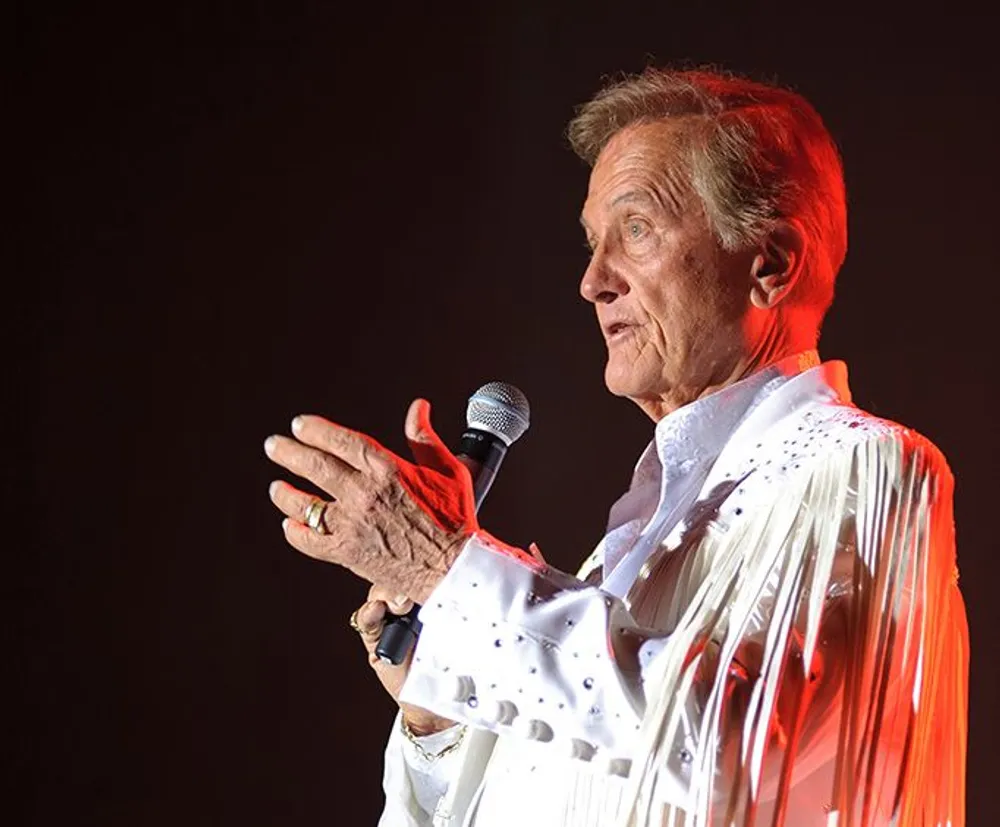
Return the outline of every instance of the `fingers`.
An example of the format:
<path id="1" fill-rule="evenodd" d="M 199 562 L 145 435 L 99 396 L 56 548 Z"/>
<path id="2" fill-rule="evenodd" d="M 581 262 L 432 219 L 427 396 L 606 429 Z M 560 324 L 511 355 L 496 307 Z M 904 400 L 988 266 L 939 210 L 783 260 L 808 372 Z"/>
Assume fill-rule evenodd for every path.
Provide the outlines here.
<path id="1" fill-rule="evenodd" d="M 395 594 L 385 587 L 378 585 L 373 585 L 370 590 L 368 597 L 369 601 L 380 601 L 387 604 L 390 611 L 394 614 L 399 615 L 404 614 L 412 608 L 413 602 L 404 594 Z"/>
<path id="2" fill-rule="evenodd" d="M 387 599 L 388 592 L 373 587 L 372 592 L 380 596 L 374 596 L 371 592 L 368 599 L 357 611 L 355 615 L 355 622 L 362 637 L 378 639 L 390 612 L 394 615 L 403 615 L 413 607 L 413 602 L 404 596 L 395 596 Z"/>
<path id="3" fill-rule="evenodd" d="M 358 627 L 358 633 L 366 644 L 366 648 L 372 648 L 381 635 L 387 606 L 384 602 L 377 600 L 369 600 L 360 607 L 355 616 L 355 621 Z"/>
<path id="4" fill-rule="evenodd" d="M 299 490 L 284 481 L 276 480 L 269 486 L 269 494 L 272 501 L 282 513 L 300 522 L 305 522 L 308 508 L 318 499 L 313 495 Z M 330 526 L 326 519 L 326 509 L 331 507 L 334 503 L 326 503 L 321 520 L 328 533 Z"/>
<path id="5" fill-rule="evenodd" d="M 299 476 L 312 482 L 331 495 L 341 498 L 357 475 L 356 469 L 338 457 L 283 436 L 273 434 L 265 442 L 265 451 L 271 460 Z"/>
<path id="6" fill-rule="evenodd" d="M 372 438 L 314 415 L 299 415 L 292 420 L 292 433 L 303 443 L 335 457 L 355 469 L 363 471 L 373 471 L 386 470 L 392 467 L 392 455 Z"/>
<path id="7" fill-rule="evenodd" d="M 360 607 L 355 614 L 354 619 L 359 637 L 367 653 L 369 664 L 378 671 L 382 660 L 374 653 L 383 630 L 386 607 L 385 602 L 369 600 Z"/>
<path id="8" fill-rule="evenodd" d="M 405 614 L 414 604 L 404 596 L 392 596 L 383 588 L 374 585 L 369 593 L 368 599 L 354 614 L 354 623 L 362 643 L 368 654 L 369 663 L 375 668 L 376 672 L 393 671 L 400 668 L 383 663 L 375 653 L 376 648 L 384 629 L 390 609 L 394 614 Z"/>
<path id="9" fill-rule="evenodd" d="M 328 534 L 321 534 L 304 524 L 296 518 L 288 517 L 282 523 L 282 529 L 286 540 L 293 548 L 315 559 L 350 567 L 346 554 L 341 553 L 338 534 L 334 533 Z"/>

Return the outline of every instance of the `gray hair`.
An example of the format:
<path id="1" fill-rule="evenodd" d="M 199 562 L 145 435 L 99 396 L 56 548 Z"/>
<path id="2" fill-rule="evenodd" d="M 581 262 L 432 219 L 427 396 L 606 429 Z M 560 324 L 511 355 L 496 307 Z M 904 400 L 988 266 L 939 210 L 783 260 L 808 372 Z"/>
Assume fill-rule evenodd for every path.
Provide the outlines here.
<path id="1" fill-rule="evenodd" d="M 626 76 L 605 86 L 593 99 L 579 107 L 567 130 L 573 150 L 592 167 L 610 138 L 627 127 L 675 118 L 682 125 L 691 184 L 703 203 L 711 225 L 723 248 L 735 251 L 761 242 L 779 219 L 797 218 L 808 236 L 802 281 L 795 291 L 794 302 L 814 308 L 821 318 L 832 300 L 834 280 L 847 252 L 846 199 L 841 161 L 834 142 L 817 112 L 802 96 L 781 87 L 763 84 L 729 73 L 703 69 L 684 71 L 648 68 L 639 75 Z"/>

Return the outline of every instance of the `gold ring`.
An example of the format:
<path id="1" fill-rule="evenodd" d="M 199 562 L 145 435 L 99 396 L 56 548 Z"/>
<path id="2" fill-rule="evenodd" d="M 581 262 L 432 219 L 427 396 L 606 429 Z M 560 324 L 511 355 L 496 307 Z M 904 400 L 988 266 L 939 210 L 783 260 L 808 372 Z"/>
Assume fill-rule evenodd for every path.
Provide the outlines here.
<path id="1" fill-rule="evenodd" d="M 356 609 L 351 615 L 349 619 L 349 624 L 352 629 L 360 634 L 363 631 L 357 622 L 357 616 L 360 609 Z"/>
<path id="2" fill-rule="evenodd" d="M 308 527 L 323 535 L 328 534 L 328 530 L 323 520 L 323 514 L 328 503 L 318 498 L 312 501 L 307 508 L 305 514 L 305 521 Z"/>

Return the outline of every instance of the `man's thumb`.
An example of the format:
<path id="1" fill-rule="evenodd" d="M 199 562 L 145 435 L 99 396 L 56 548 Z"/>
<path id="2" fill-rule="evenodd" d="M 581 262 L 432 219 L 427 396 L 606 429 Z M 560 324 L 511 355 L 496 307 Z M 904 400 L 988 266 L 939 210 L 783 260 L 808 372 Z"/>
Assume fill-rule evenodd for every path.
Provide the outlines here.
<path id="1" fill-rule="evenodd" d="M 433 429 L 430 420 L 430 406 L 429 401 L 417 398 L 412 402 L 407 413 L 404 430 L 415 460 L 418 464 L 450 475 L 454 472 L 457 462 L 454 456 Z"/>

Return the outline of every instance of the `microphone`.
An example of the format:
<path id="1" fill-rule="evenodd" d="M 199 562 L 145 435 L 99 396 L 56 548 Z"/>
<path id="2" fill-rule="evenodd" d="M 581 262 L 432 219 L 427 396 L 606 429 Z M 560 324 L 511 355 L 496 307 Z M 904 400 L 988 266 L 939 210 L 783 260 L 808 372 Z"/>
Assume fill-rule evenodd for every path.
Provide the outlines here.
<path id="1" fill-rule="evenodd" d="M 479 388 L 469 399 L 466 413 L 467 425 L 456 452 L 457 459 L 469 469 L 472 480 L 475 506 L 477 512 L 492 484 L 509 447 L 526 432 L 529 426 L 530 405 L 523 393 L 512 385 L 500 382 L 490 382 Z M 395 665 L 402 663 L 414 644 L 422 626 L 417 616 L 421 607 L 415 604 L 406 615 L 398 616 L 388 613 L 385 625 L 375 651 L 380 660 Z"/>

